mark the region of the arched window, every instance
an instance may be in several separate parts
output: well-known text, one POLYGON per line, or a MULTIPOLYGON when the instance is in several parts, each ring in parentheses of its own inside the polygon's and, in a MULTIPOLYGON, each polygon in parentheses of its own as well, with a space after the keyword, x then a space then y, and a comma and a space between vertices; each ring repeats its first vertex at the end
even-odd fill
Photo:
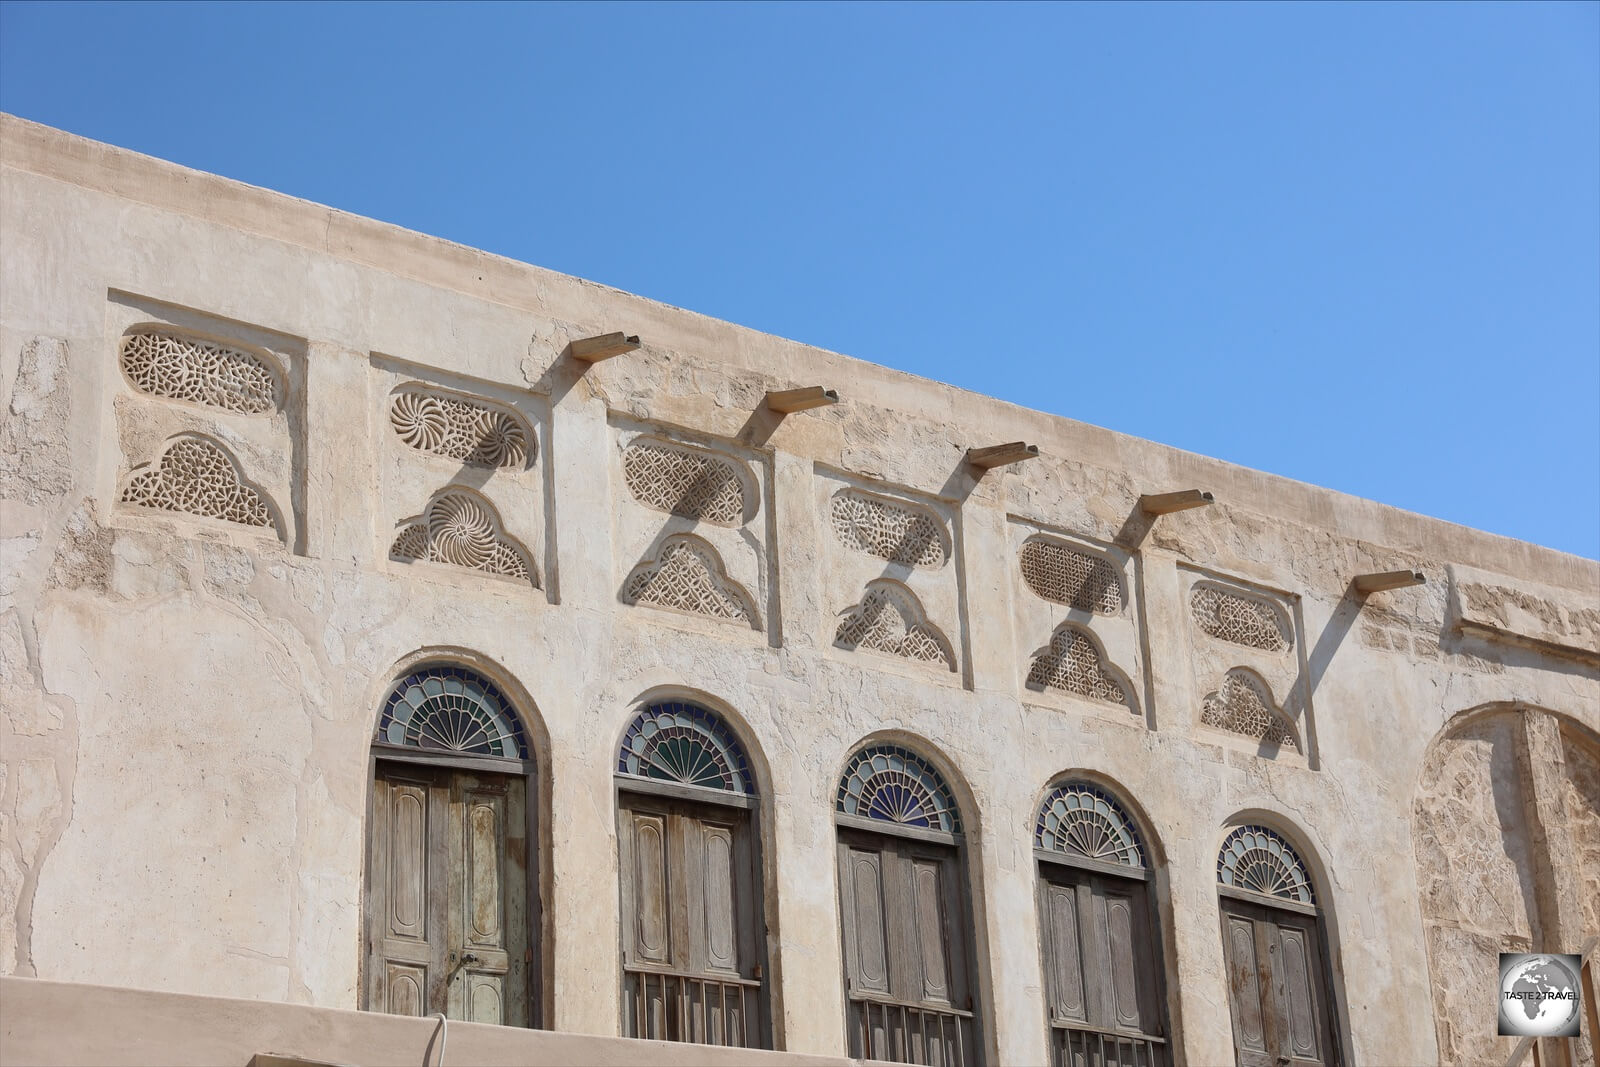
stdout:
POLYGON ((1116 1063, 1163 1067, 1171 1062, 1165 1027, 1164 988, 1158 917, 1152 894, 1149 852, 1133 819, 1111 792, 1088 780, 1068 779, 1053 786, 1038 810, 1033 841, 1039 875, 1038 896, 1052 1064, 1063 1067, 1093 1067, 1116 1063))
POLYGON ((975 1063, 980 1057, 972 972, 971 925, 960 814, 943 776, 922 756, 899 745, 875 744, 860 748, 850 759, 837 789, 838 863, 847 1008, 847 1050, 851 1057, 921 1064, 958 1065, 975 1063))
POLYGON ((664 702, 645 705, 624 733, 615 770, 618 795, 624 1036, 743 1047, 771 1047, 764 971, 765 947, 755 786, 743 745, 719 715, 694 703, 664 702))
POLYGON ((1331 1020, 1331 977, 1326 968, 1327 953, 1321 915, 1307 869, 1295 847, 1282 834, 1262 825, 1239 825, 1228 834, 1218 852, 1217 872, 1236 1057, 1238 1067, 1308 1067, 1340 1063, 1331 1020))
POLYGON ((449 1018, 522 1026, 537 1025, 541 992, 534 771, 520 716, 497 684, 458 663, 417 664, 394 681, 384 698, 372 747, 372 781, 367 870, 365 1007, 406 1016, 445 1012, 449 1018))

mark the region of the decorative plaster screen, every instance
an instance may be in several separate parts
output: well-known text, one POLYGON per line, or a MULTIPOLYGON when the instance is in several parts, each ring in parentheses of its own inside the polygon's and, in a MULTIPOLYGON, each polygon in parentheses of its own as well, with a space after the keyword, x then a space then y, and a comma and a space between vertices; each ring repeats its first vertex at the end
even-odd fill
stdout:
POLYGON ((1068 626, 1060 629, 1053 635, 1049 648, 1035 658, 1027 678, 1028 685, 1061 690, 1092 699, 1122 705, 1133 711, 1131 699, 1121 681, 1109 670, 1099 649, 1087 635, 1068 626))
POLYGON ((948 670, 954 670, 953 657, 943 636, 927 622, 923 610, 913 594, 886 583, 873 583, 858 604, 842 620, 835 633, 835 643, 853 649, 868 649, 917 661, 936 664, 948 670))
POLYGON ((1115 567, 1105 560, 1054 541, 1032 537, 1022 545, 1019 556, 1020 568, 1027 586, 1041 598, 1066 605, 1075 609, 1106 615, 1120 614, 1124 604, 1124 593, 1121 579, 1115 567))
POLYGON ((1204 724, 1274 745, 1287 746, 1299 752, 1299 743, 1287 718, 1275 705, 1265 683, 1248 670, 1236 668, 1227 673, 1220 691, 1207 694, 1202 706, 1201 720, 1204 724))
POLYGON ((644 709, 628 728, 619 751, 617 774, 753 795, 755 791, 746 756, 738 740, 718 715, 694 704, 675 702, 653 704, 644 709))
POLYGON ((841 780, 836 798, 836 810, 843 814, 950 833, 960 833, 960 818, 952 795, 942 776, 923 758, 903 747, 891 745, 875 745, 864 748, 855 754, 841 780))
POLYGON ((180 437, 171 442, 154 462, 135 469, 120 498, 122 502, 139 506, 224 520, 249 526, 276 528, 271 511, 261 493, 243 480, 227 451, 217 443, 203 437, 180 437))
POLYGON ((527 748, 520 721, 510 704, 493 683, 466 668, 439 665, 417 669, 396 684, 385 701, 375 740, 391 744, 527 760, 527 748))
POLYGON ((932 514, 919 508, 897 504, 854 490, 842 490, 833 496, 831 507, 832 524, 838 537, 846 546, 889 561, 929 569, 942 568, 947 558, 942 522, 932 514))
POLYGON ((401 441, 415 449, 459 461, 488 467, 522 469, 534 453, 533 435, 520 418, 507 411, 474 401, 410 387, 398 392, 393 399, 390 411, 390 425, 401 441))
POLYGON ((1219 884, 1311 905, 1316 903, 1304 865, 1294 848, 1274 831, 1258 825, 1247 825, 1236 828, 1225 840, 1219 853, 1217 869, 1219 884))
POLYGON ((138 330, 123 337, 120 353, 120 366, 136 389, 151 395, 205 406, 236 414, 267 414, 278 409, 280 389, 277 373, 260 357, 232 347, 154 330, 138 330))
POLYGON ((1042 804, 1037 821, 1035 836, 1036 847, 1043 850, 1139 868, 1145 867, 1140 836, 1121 805, 1108 792, 1086 781, 1069 781, 1053 789, 1042 804))
POLYGON ((732 462, 700 450, 692 450, 654 441, 634 441, 623 453, 623 479, 636 501, 647 507, 674 515, 727 527, 742 526, 746 518, 745 480, 732 462))
POLYGON ((687 537, 669 538, 657 559, 637 566, 624 585, 624 601, 720 619, 752 622, 753 613, 742 591, 726 575, 720 559, 709 545, 687 537))
POLYGON ((401 529, 390 549, 391 558, 441 563, 537 584, 535 572, 524 549, 503 532, 498 515, 488 503, 467 492, 447 491, 435 497, 424 514, 401 529))
POLYGON ((1196 625, 1204 632, 1215 638, 1248 647, 1275 652, 1287 650, 1292 644, 1292 630, 1281 609, 1267 601, 1219 588, 1209 584, 1197 584, 1191 592, 1191 612, 1196 625))

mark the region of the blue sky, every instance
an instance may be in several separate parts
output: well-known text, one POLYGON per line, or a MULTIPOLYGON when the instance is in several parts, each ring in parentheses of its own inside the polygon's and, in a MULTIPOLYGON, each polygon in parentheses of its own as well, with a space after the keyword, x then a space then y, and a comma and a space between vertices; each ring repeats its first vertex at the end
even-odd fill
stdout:
POLYGON ((712 6, 40 5, 0 4, 0 108, 67 130, 587 278, 698 311, 1116 430, 1587 556, 1600 555, 1600 4, 712 6))

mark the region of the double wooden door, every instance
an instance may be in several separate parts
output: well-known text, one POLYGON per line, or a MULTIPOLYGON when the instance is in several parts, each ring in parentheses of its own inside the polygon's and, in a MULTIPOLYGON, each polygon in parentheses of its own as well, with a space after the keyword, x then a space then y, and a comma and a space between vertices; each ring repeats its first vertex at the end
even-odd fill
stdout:
POLYGON ((1222 926, 1237 1063, 1241 1067, 1322 1067, 1339 1062, 1330 1027, 1329 1002, 1317 917, 1226 897, 1221 900, 1222 926))
POLYGON ((374 787, 367 901, 367 1007, 404 1016, 442 1012, 452 1019, 522 1026, 532 1025, 532 976, 537 954, 530 935, 528 881, 529 831, 524 777, 378 762, 374 787))
POLYGON ((624 978, 623 1036, 745 1047, 768 1047, 762 959, 764 928, 750 809, 624 792, 619 803, 619 850, 624 978))
POLYGON ((1170 1062, 1163 1024, 1162 974, 1146 882, 1048 862, 1040 864, 1039 906, 1046 972, 1052 1060, 1056 1067, 1100 1067, 1111 1064, 1162 1067, 1170 1062))
POLYGON ((846 987, 848 1053, 851 1057, 953 1067, 975 1062, 978 1057, 968 962, 967 920, 955 847, 841 829, 838 851, 846 987))

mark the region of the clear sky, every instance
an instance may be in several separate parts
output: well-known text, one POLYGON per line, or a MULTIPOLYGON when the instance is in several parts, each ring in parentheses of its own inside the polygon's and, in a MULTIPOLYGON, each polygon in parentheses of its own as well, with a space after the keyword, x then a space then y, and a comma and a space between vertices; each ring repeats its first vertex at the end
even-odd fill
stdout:
POLYGON ((0 4, 0 109, 73 132, 622 288, 642 295, 1087 422, 1575 553, 1600 556, 1600 4, 649 6, 35 5, 0 4))

